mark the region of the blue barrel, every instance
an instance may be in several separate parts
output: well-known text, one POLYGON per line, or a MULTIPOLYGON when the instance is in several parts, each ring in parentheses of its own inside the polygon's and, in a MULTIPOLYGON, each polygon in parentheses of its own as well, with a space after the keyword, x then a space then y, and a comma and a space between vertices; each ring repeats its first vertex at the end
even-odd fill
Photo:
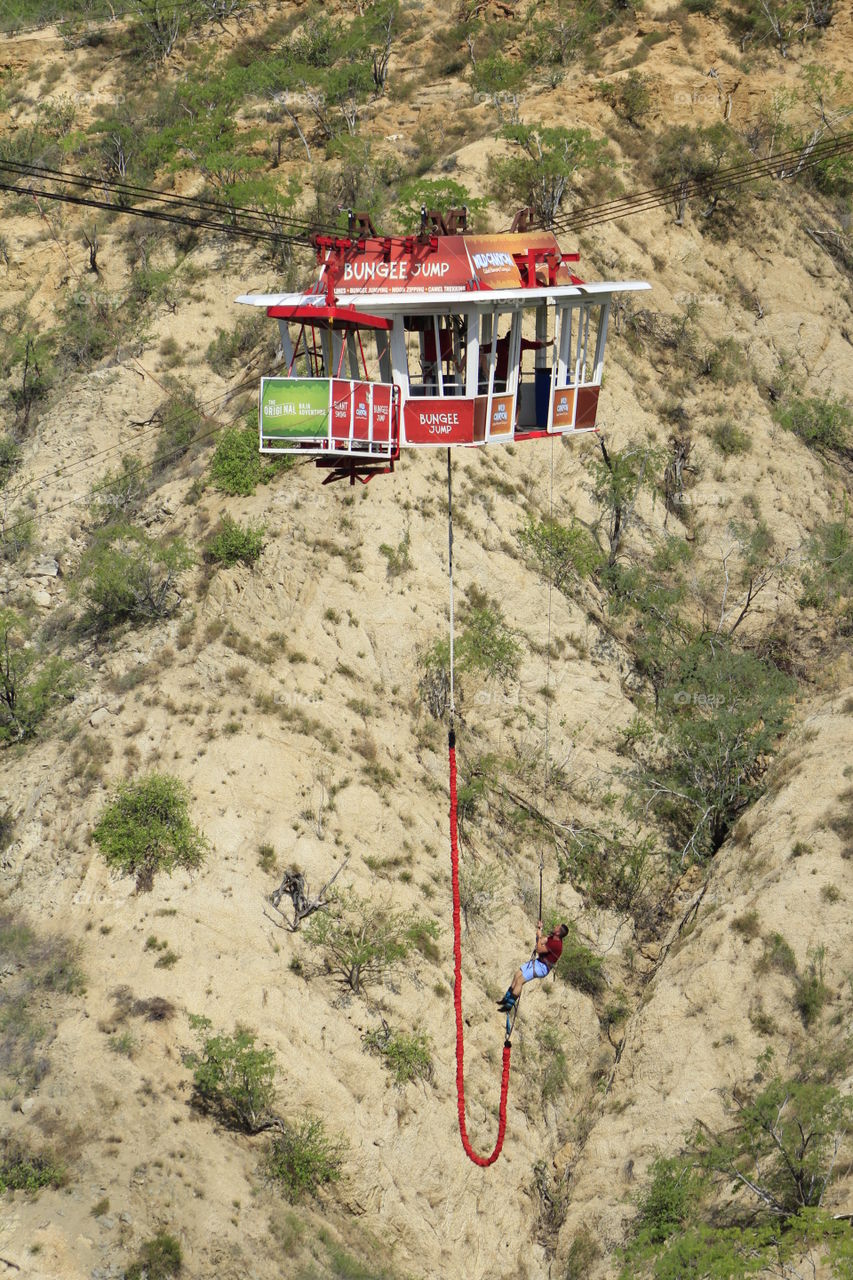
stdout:
POLYGON ((547 368, 538 368, 534 369, 535 383, 535 396, 536 426, 541 429, 547 428, 551 383, 551 367, 547 368))

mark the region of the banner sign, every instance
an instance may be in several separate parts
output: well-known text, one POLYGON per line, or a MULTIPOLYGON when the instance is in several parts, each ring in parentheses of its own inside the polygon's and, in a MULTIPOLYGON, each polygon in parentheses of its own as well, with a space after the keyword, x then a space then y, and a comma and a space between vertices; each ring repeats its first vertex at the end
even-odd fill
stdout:
MULTIPOLYGON (((522 235, 508 233, 485 236, 474 235, 439 237, 435 248, 416 244, 412 253, 406 253, 403 243, 393 242, 388 250, 380 242, 367 242, 363 249, 353 248, 346 251, 336 286, 345 295, 417 292, 438 293, 493 289, 522 288, 522 278, 512 254, 537 249, 560 253, 557 241, 549 231, 522 235)), ((558 268, 556 283, 571 284, 570 269, 564 264, 558 268)))
POLYGON ((515 412, 514 414, 515 399, 513 395, 493 396, 489 427, 489 434, 492 439, 503 436, 509 436, 513 435, 515 412))
POLYGON ((471 444, 474 438, 474 400, 459 397, 437 398, 418 398, 409 398, 404 405, 404 443, 411 445, 430 445, 471 444))
POLYGON ((575 388, 557 388, 554 392, 554 402, 552 424, 552 429, 562 431, 572 429, 574 425, 575 399, 575 388))
POLYGON ((329 379, 275 378, 263 378, 261 382, 260 407, 261 436, 265 438, 286 438, 290 437, 326 439, 329 435, 329 379))

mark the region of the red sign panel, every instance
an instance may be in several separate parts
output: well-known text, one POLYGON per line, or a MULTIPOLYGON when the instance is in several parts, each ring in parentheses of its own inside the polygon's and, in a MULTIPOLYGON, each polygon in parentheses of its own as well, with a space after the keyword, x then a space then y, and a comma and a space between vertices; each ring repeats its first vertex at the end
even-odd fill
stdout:
POLYGON ((373 441, 387 442, 391 437, 391 421, 393 388, 389 385, 375 384, 372 389, 373 393, 373 441))
POLYGON ((411 445, 432 445, 471 444, 474 437, 474 400, 457 397, 445 398, 411 398, 407 400, 404 409, 404 425, 405 443, 411 445))
POLYGON ((353 439, 359 441, 365 441, 369 439, 370 415, 370 384, 360 383, 353 383, 353 439))
POLYGON ((331 434, 333 438, 349 438, 352 407, 352 395, 350 382, 339 379, 332 379, 332 388, 331 434))

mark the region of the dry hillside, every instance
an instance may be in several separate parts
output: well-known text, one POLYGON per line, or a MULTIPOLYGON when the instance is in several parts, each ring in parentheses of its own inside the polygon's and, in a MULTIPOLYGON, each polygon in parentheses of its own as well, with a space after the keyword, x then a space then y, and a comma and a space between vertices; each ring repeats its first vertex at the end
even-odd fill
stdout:
MULTIPOLYGON (((468 1124, 480 1151, 495 1141, 503 1026, 493 1004, 531 944, 542 856, 547 917, 572 923, 561 973, 525 996, 515 1033, 505 1152, 486 1172, 465 1159, 456 1114, 445 721, 433 714, 448 615, 444 455, 416 451, 368 487, 322 486, 312 467, 262 468, 240 452, 261 372, 278 367, 275 326, 240 315, 234 296, 307 280, 311 255, 22 194, 0 196, 0 1276, 44 1278, 445 1277, 570 1280, 711 1274, 709 1260, 672 1262, 672 1244, 695 1231, 732 1259, 728 1274, 850 1276, 853 1151, 850 1146, 853 857, 853 537, 849 525, 853 422, 851 172, 826 169, 675 208, 671 203, 561 239, 587 278, 649 279, 654 291, 620 308, 612 326, 600 414, 611 470, 596 439, 455 453, 456 569, 461 643, 459 749, 467 926, 463 938, 468 1124), (205 845, 197 865, 134 875, 110 867, 97 831, 119 788, 154 776, 178 779, 205 845), (735 1151, 751 1108, 777 1084, 788 1091, 777 1116, 811 1116, 819 1190, 797 1199, 760 1138, 735 1151), (203 1040, 244 1030, 275 1090, 251 1121, 192 1077, 203 1040), (359 984, 345 982, 324 930, 347 908, 372 939, 396 926, 399 955, 359 984), (294 932, 269 898, 288 870, 342 894, 294 932), (319 1132, 330 1177, 302 1189, 299 1169, 319 1132), (296 1157, 275 1178, 267 1153, 286 1136, 296 1157), (130 579, 149 593, 135 612, 123 595, 130 579)), ((102 7, 95 0, 0 18, 0 163, 42 164, 324 221, 352 203, 399 229, 416 182, 457 184, 486 227, 508 225, 508 123, 582 129, 608 142, 608 165, 573 173, 562 211, 673 181, 673 164, 731 165, 842 129, 853 104, 851 7, 771 3, 793 32, 783 54, 751 0, 642 5, 400 2, 383 91, 356 86, 351 132, 331 110, 334 73, 358 59, 337 41, 378 8, 290 2, 102 7), (302 70, 281 89, 255 71, 285 50, 302 70), (174 17, 176 39, 165 55, 150 42, 174 17)))

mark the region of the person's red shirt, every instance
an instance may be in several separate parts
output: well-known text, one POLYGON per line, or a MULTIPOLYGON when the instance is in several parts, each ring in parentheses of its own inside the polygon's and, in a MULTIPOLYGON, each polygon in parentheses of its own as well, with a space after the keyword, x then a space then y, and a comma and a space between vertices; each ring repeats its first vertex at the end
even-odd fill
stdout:
POLYGON ((545 940, 545 950, 539 953, 539 957, 547 966, 550 971, 560 958, 563 947, 563 939, 557 931, 553 931, 545 940))

